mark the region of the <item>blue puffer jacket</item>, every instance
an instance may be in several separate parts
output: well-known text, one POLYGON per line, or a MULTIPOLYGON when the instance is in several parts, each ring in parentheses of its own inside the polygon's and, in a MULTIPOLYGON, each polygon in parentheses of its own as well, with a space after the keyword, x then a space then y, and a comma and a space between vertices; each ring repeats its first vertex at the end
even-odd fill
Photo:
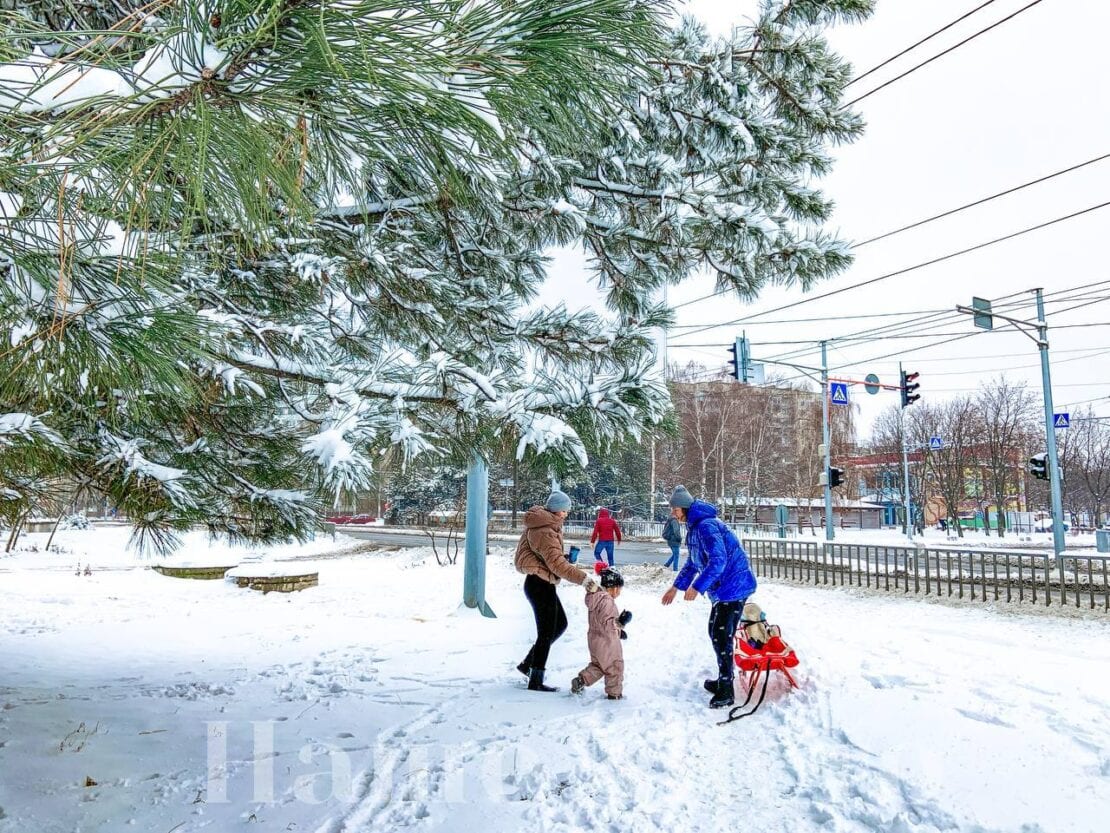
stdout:
POLYGON ((691 584, 700 593, 706 594, 712 602, 746 600, 756 590, 756 579, 750 568, 747 556, 735 534, 718 518, 716 508, 707 502, 695 500, 687 512, 687 544, 690 553, 673 586, 684 592, 691 584))

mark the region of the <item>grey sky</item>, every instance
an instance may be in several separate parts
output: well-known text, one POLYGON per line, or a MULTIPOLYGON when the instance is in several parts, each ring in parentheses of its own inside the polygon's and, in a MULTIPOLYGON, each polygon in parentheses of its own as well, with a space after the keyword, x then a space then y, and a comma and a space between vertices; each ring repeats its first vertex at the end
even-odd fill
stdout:
MULTIPOLYGON (((1110 4, 1096 0, 1044 0, 1040 4, 857 104, 868 130, 856 144, 836 150, 837 167, 820 185, 838 204, 832 226, 847 240, 859 241, 1110 151, 1105 35, 1110 29, 1110 4)), ((1110 278, 1100 240, 1110 225, 1109 207, 992 247, 837 296, 766 316, 771 320, 954 308, 976 295, 996 299, 1041 285, 1048 294, 1110 278)), ((814 295, 897 270, 1110 200, 1109 160, 859 250, 855 265, 844 275, 813 288, 814 295)), ((895 383, 898 361, 921 374, 922 396, 935 400, 969 390, 1001 371, 1040 390, 1039 360, 1033 342, 1010 329, 927 349, 946 335, 974 331, 969 320, 958 320, 930 327, 937 337, 830 346, 830 365, 849 365, 838 374, 856 379, 871 371, 895 383), (863 360, 896 351, 905 355, 869 362, 863 360)), ((672 343, 720 343, 720 347, 671 348, 671 360, 693 359, 711 365, 727 362, 726 344, 743 328, 752 340, 754 356, 774 356, 795 348, 769 343, 833 337, 896 322, 893 318, 781 324, 743 323, 684 337, 681 325, 718 323, 804 298, 797 289, 768 291, 750 307, 721 297, 680 308, 672 343)), ((978 5, 982 0, 880 0, 876 14, 864 25, 839 27, 831 33, 832 44, 862 72, 978 5)), ((1110 413, 1110 326, 1050 330, 1056 410, 1094 398, 1096 413, 1110 413)), ((856 96, 1028 4, 1029 0, 997 0, 964 22, 849 89, 856 96)), ((581 260, 575 253, 561 252, 543 299, 582 298, 581 260)), ((754 3, 691 0, 688 10, 722 33, 756 7, 754 3)), ((1050 325, 1106 321, 1110 300, 1055 315, 1052 310, 1083 303, 1081 299, 1048 307, 1050 325)), ((868 425, 880 408, 895 401, 895 393, 870 397, 853 387, 862 427, 868 425)), ((673 305, 714 291, 711 277, 701 275, 670 291, 673 305)), ((1034 318, 1032 306, 1013 312, 1018 317, 1034 318)), ((818 360, 815 351, 794 360, 808 364, 818 360)), ((1110 299, 1110 283, 1093 291, 1110 299)))

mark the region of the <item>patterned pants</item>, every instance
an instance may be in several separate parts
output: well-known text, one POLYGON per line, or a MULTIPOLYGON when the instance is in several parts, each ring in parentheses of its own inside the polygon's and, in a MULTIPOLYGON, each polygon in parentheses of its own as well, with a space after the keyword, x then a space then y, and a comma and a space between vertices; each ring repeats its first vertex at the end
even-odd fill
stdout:
POLYGON ((746 600, 718 602, 713 604, 708 621, 708 632, 718 664, 718 682, 731 684, 734 678, 734 636, 746 600))

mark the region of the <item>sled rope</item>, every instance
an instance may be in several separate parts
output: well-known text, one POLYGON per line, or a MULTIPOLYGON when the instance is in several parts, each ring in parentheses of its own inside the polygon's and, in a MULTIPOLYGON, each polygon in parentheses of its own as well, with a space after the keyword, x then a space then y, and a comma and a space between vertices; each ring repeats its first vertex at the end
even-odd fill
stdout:
POLYGON ((735 721, 754 715, 759 708, 763 701, 767 690, 771 669, 771 659, 767 658, 764 670, 764 678, 759 697, 751 711, 744 714, 739 714, 748 704, 754 691, 754 686, 748 691, 748 696, 743 703, 730 709, 728 719, 721 721, 716 725, 722 726, 735 721))

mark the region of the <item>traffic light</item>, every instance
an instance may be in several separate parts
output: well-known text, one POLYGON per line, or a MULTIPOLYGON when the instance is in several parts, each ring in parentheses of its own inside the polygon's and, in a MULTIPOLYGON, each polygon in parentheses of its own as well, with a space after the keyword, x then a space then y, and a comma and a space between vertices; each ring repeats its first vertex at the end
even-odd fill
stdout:
POLYGON ((1042 453, 1032 456, 1029 460, 1028 471, 1035 479, 1048 480, 1049 476, 1047 466, 1046 454, 1042 453))
POLYGON ((901 407, 904 408, 913 404, 920 399, 920 394, 915 393, 920 387, 920 383, 916 382, 920 374, 916 372, 910 373, 901 370, 901 407))
POLYGON ((828 484, 831 488, 835 488, 843 484, 843 469, 835 466, 830 466, 828 472, 828 484))
POLYGON ((731 374, 737 381, 746 383, 752 378, 752 368, 748 343, 746 337, 742 336, 736 338, 733 346, 729 347, 729 351, 734 355, 730 362, 731 374))

